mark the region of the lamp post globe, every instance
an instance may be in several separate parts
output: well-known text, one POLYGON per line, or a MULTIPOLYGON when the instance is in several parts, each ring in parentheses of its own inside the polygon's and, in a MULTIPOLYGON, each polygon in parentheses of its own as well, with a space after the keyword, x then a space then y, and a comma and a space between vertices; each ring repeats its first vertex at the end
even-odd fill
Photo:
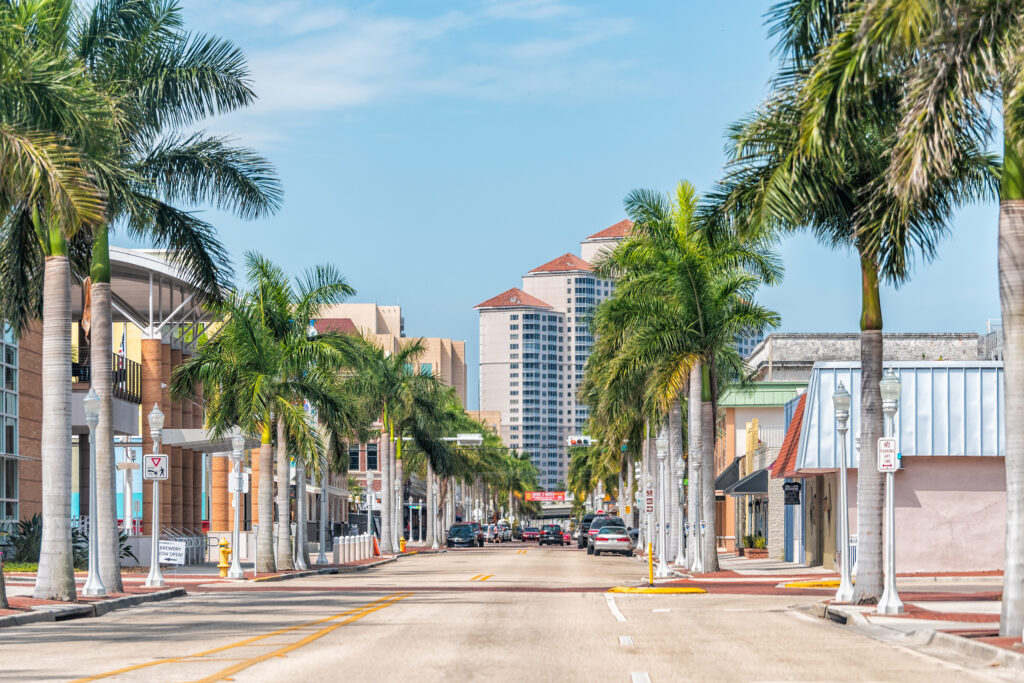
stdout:
MULTIPOLYGON (((154 478, 152 493, 152 509, 151 549, 150 570, 144 585, 150 588, 161 588, 166 586, 159 565, 160 507, 160 481, 154 478)), ((150 429, 150 433, 153 443, 153 454, 159 454, 164 422, 164 415, 155 402, 153 408, 147 417, 150 429)))
POLYGON ((847 457, 846 436, 848 429, 847 425, 850 414, 851 396, 841 381, 833 395, 833 404, 836 429, 839 434, 839 506, 839 514, 837 536, 837 541, 840 563, 840 583, 834 600, 841 602, 848 602, 852 600, 853 592, 849 546, 849 514, 847 488, 847 457))
POLYGON ((83 406, 86 420, 89 430, 89 497, 88 554, 88 575, 82 590, 83 595, 90 596, 104 596, 106 592, 100 576, 98 564, 98 551, 96 483, 96 447, 94 433, 99 420, 99 415, 101 400, 94 388, 90 388, 89 392, 83 400, 83 406))

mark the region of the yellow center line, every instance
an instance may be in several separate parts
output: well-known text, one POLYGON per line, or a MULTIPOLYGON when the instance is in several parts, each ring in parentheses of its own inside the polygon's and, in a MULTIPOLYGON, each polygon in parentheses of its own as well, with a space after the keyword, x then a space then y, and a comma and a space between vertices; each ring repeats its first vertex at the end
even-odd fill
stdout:
POLYGON ((296 642, 266 653, 259 655, 205 678, 199 680, 198 683, 213 683, 223 680, 230 680, 228 677, 266 660, 276 657, 284 657, 288 653, 305 646, 341 627, 359 620, 372 613, 394 604, 409 596, 413 593, 405 593, 370 608, 364 609, 344 620, 326 627, 296 642))
POLYGON ((478 580, 482 581, 485 581, 493 577, 493 575, 485 575, 487 576, 483 576, 478 580))
POLYGON ((480 580, 481 576, 484 576, 479 574, 472 577, 468 580, 474 581, 475 580, 480 580))
POLYGON ((186 661, 231 649, 248 645, 274 636, 317 625, 344 617, 371 607, 401 594, 393 593, 355 608, 324 618, 280 629, 233 643, 192 654, 160 659, 74 680, 72 683, 86 683, 162 664, 186 661))

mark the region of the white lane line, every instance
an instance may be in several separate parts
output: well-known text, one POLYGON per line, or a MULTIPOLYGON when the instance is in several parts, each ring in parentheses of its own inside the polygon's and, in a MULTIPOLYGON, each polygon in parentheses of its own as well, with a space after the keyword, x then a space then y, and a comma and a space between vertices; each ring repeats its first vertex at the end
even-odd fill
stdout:
POLYGON ((608 607, 615 618, 620 622, 626 622, 627 620, 618 607, 612 595, 606 592, 605 596, 608 607))
POLYGON ((656 608, 651 610, 654 613, 669 613, 671 612, 671 608, 656 608))
POLYGON ((620 645, 626 647, 634 647, 634 642, 632 637, 627 635, 620 635, 619 638, 620 645))
POLYGON ((651 683, 651 678, 647 672, 631 672, 631 683, 651 683))

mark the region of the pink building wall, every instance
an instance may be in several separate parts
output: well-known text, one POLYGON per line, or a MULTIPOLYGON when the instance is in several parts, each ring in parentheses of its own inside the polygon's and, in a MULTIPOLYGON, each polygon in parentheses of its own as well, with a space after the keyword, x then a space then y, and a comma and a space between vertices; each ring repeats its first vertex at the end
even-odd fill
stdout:
MULTIPOLYGON (((896 564, 898 573, 909 572, 1003 570, 1006 506, 1004 458, 976 456, 910 456, 903 459, 903 469, 895 474, 896 502, 896 564)), ((850 469, 848 499, 853 505, 850 509, 850 534, 856 534, 856 469, 850 469)))

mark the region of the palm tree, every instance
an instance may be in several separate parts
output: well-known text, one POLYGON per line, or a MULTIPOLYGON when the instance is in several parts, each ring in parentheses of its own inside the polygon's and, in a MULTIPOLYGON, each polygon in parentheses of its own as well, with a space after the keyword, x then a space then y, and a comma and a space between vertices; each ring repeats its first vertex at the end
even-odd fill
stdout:
POLYGON ((177 398, 192 397, 200 385, 208 402, 207 422, 218 435, 237 425, 247 432, 261 434, 259 498, 259 528, 257 538, 258 572, 275 570, 272 541, 274 480, 272 453, 276 435, 278 482, 278 537, 277 570, 293 567, 291 553, 289 483, 289 444, 295 453, 320 455, 324 448, 316 422, 303 406, 306 401, 331 428, 344 431, 346 421, 354 421, 354 411, 339 385, 343 368, 352 366, 359 350, 350 337, 334 333, 311 334, 309 325, 324 305, 339 302, 354 292, 333 266, 319 266, 305 272, 294 285, 280 268, 252 252, 245 255, 251 289, 231 294, 222 311, 226 321, 218 335, 198 348, 196 355, 174 370, 171 377, 171 393, 177 398))
MULTIPOLYGON (((617 278, 616 293, 607 304, 609 310, 620 307, 622 344, 612 363, 611 376, 639 377, 645 397, 656 410, 656 425, 675 410, 687 381, 700 383, 700 431, 705 437, 695 443, 694 422, 689 430, 691 467, 698 454, 705 474, 713 470, 714 434, 713 415, 718 393, 730 378, 742 376, 742 362, 734 347, 735 336, 776 326, 778 315, 752 302, 760 284, 774 284, 782 274, 768 240, 756 235, 744 240, 723 231, 711 240, 695 216, 698 202, 693 186, 680 182, 673 199, 652 191, 636 190, 626 198, 626 214, 635 223, 630 236, 598 264, 598 271, 617 278)), ((700 502, 708 529, 714 529, 715 511, 713 477, 703 476, 700 491, 690 493, 690 501, 700 502)), ((704 538, 705 571, 717 570, 717 540, 712 532, 704 538)), ((692 416, 699 408, 691 403, 687 408, 692 416)), ((681 404, 676 422, 681 428, 681 404)), ((690 476, 692 487, 697 478, 690 476)))
POLYGON ((887 171, 896 141, 897 107, 904 82, 898 71, 892 72, 869 93, 849 93, 862 115, 855 128, 845 128, 822 153, 807 150, 802 123, 812 105, 804 93, 820 52, 840 27, 842 3, 788 0, 774 7, 770 14, 783 63, 770 96, 755 113, 735 124, 730 131, 731 158, 724 178, 703 210, 710 241, 722 226, 745 235, 809 229, 826 247, 855 250, 861 266, 861 450, 857 491, 858 573, 853 602, 864 604, 876 603, 881 594, 883 480, 874 462, 877 439, 883 435, 880 388, 883 355, 880 282, 886 280, 897 286, 907 280, 915 253, 931 258, 940 237, 947 229, 953 206, 985 194, 992 181, 992 161, 968 140, 960 140, 951 174, 937 179, 932 191, 909 202, 899 201, 890 188, 887 171))
POLYGON ((1006 451, 1007 515, 1003 599, 999 633, 1018 636, 1024 627, 1024 509, 1024 425, 1015 418, 1024 412, 1024 119, 1020 46, 1024 40, 1024 5, 1013 1, 985 2, 978 0, 928 0, 905 12, 903 3, 889 0, 848 3, 842 30, 826 45, 806 88, 814 105, 804 121, 804 137, 811 147, 831 144, 832 139, 856 126, 864 114, 848 104, 845 92, 872 92, 880 78, 898 70, 906 84, 893 105, 896 121, 892 153, 885 170, 887 183, 900 203, 912 203, 948 190, 945 179, 956 174, 964 141, 983 148, 996 141, 1000 127, 1003 140, 1003 167, 999 189, 1000 209, 998 251, 1006 381, 1006 451))

